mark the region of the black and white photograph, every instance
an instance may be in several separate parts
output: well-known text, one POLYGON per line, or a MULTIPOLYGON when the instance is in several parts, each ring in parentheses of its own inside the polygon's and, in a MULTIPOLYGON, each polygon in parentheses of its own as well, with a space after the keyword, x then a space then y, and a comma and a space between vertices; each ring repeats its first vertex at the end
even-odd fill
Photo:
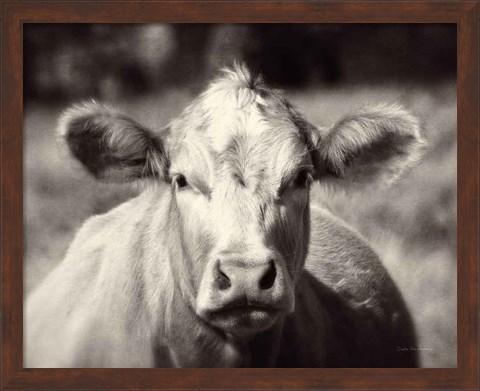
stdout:
POLYGON ((24 287, 23 360, 25 368, 117 368, 232 367, 255 368, 457 368, 457 32, 455 24, 23 24, 24 168, 24 287))

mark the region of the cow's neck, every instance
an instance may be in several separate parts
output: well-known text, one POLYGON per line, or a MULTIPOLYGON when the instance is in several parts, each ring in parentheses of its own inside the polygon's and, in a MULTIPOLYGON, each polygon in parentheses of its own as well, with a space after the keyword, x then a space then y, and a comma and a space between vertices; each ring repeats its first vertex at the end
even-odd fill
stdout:
POLYGON ((179 367, 272 367, 278 354, 283 323, 282 321, 267 331, 261 333, 248 341, 239 341, 224 335, 202 321, 193 310, 179 295, 175 295, 173 303, 170 333, 165 342, 168 346, 169 354, 173 365, 179 367))

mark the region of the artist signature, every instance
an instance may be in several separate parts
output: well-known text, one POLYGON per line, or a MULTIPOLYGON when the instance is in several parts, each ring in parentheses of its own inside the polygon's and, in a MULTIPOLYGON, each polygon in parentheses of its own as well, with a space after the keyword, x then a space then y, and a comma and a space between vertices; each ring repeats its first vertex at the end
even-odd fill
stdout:
POLYGON ((403 346, 397 346, 396 349, 396 351, 432 351, 435 349, 420 346, 416 347, 412 346, 407 347, 403 346))

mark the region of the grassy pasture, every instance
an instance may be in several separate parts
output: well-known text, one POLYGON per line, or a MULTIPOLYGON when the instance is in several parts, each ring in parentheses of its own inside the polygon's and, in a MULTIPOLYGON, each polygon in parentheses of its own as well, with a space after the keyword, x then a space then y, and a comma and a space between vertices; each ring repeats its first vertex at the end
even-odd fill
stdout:
MULTIPOLYGON (((289 98, 311 122, 321 125, 331 124, 344 114, 369 103, 400 102, 417 114, 424 124, 424 133, 429 146, 425 157, 416 169, 404 177, 398 184, 386 189, 366 189, 352 194, 334 193, 315 185, 312 190, 312 202, 325 203, 365 237, 378 252, 402 292, 411 311, 417 328, 422 365, 428 367, 456 367, 456 90, 454 82, 441 85, 421 87, 403 84, 394 84, 378 86, 357 85, 353 87, 317 90, 287 91, 289 98)), ((26 105, 24 122, 25 150, 24 160, 25 288, 27 295, 63 257, 69 244, 84 220, 94 214, 102 213, 135 194, 138 190, 125 186, 98 184, 78 168, 58 142, 55 132, 56 119, 66 104, 57 106, 36 104, 26 105)), ((133 100, 118 101, 114 104, 147 126, 158 129, 172 119, 193 96, 189 90, 169 90, 159 94, 146 96, 133 100)))

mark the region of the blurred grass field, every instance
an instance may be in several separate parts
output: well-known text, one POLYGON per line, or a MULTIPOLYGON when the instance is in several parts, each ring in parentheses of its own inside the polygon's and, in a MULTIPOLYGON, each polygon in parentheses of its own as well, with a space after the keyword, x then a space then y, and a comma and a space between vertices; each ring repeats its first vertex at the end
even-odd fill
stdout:
MULTIPOLYGON (((456 103, 456 88, 454 80, 433 86, 420 86, 407 83, 376 86, 361 85, 313 90, 286 91, 290 101, 314 124, 329 125, 345 114, 368 103, 399 102, 418 115, 424 126, 424 135, 428 142, 428 150, 422 162, 396 185, 387 189, 372 189, 352 194, 330 193, 316 185, 312 189, 312 202, 323 202, 367 238, 383 260, 385 265, 398 285, 411 311, 417 329, 422 367, 456 367, 456 103)), ((137 190, 126 186, 98 184, 77 166, 59 144, 55 132, 57 117, 67 104, 61 105, 28 104, 25 108, 24 126, 25 144, 24 167, 25 272, 25 290, 27 295, 63 257, 67 248, 83 221, 92 215, 102 213, 136 194, 137 190)), ((133 100, 119 100, 115 105, 145 125, 155 129, 163 126, 181 111, 194 95, 189 89, 169 89, 160 94, 142 96, 133 100)))

